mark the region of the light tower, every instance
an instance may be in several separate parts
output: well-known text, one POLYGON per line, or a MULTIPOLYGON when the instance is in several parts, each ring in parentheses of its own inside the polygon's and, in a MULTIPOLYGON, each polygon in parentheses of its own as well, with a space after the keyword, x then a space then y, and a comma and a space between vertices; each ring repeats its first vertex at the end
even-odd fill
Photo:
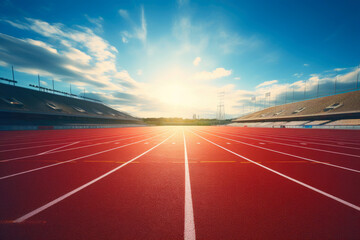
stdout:
POLYGON ((225 120, 225 110, 224 103, 225 93, 224 91, 222 92, 218 92, 218 103, 217 108, 216 119, 220 121, 223 120, 225 120))

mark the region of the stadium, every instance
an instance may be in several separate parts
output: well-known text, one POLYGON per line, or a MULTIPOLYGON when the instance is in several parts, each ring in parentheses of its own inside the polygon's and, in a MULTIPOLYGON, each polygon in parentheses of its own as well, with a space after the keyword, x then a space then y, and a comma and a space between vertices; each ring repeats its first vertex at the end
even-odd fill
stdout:
POLYGON ((105 239, 360 239, 360 94, 358 52, 351 47, 360 40, 358 33, 353 33, 359 4, 351 1, 333 4, 329 2, 326 11, 316 11, 325 7, 318 3, 302 4, 260 1, 262 6, 251 2, 184 1, 143 3, 138 1, 109 1, 106 5, 90 1, 86 9, 76 1, 57 3, 18 3, 7 1, 0 4, 1 19, 0 48, 0 239, 92 240, 105 239), (332 23, 327 13, 341 13, 345 8, 348 17, 332 23), (304 19, 302 11, 306 11, 309 19, 304 19))

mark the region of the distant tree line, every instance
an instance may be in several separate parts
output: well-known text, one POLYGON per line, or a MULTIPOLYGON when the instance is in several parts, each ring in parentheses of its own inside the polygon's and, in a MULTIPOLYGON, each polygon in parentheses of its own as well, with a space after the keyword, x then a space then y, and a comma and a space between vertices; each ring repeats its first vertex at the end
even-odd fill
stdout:
POLYGON ((201 125, 205 126, 212 125, 221 125, 231 123, 231 120, 222 120, 220 121, 216 119, 193 119, 173 118, 165 118, 161 117, 163 118, 144 118, 142 119, 146 124, 153 125, 161 126, 166 125, 172 125, 176 126, 187 125, 192 125, 201 126, 201 125))

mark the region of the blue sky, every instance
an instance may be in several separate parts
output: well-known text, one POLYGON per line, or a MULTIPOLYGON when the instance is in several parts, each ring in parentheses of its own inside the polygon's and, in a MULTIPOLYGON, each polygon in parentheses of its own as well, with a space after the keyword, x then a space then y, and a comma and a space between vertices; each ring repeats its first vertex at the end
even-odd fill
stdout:
POLYGON ((285 94, 291 102, 293 90, 295 100, 303 99, 306 82, 306 97, 315 97, 318 81, 321 95, 332 94, 336 78, 338 91, 354 88, 360 62, 359 1, 194 1, 188 0, 156 1, 17 1, 3 0, 0 4, 0 76, 11 78, 11 64, 16 69, 16 78, 22 87, 37 83, 37 73, 41 76, 42 84, 50 87, 52 78, 58 90, 68 91, 71 83, 73 93, 80 94, 85 87, 87 96, 97 98, 114 107, 140 117, 191 117, 194 113, 204 117, 215 117, 218 91, 225 91, 225 110, 228 117, 235 117, 246 111, 253 110, 251 98, 256 97, 258 106, 267 92, 271 92, 270 101, 285 102, 285 94))

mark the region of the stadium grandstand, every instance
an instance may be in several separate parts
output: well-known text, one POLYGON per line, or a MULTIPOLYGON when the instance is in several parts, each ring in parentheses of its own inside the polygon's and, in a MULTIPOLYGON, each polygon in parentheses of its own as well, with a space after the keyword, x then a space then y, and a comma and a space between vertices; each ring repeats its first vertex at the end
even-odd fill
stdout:
POLYGON ((141 120, 131 116, 126 113, 118 111, 94 99, 83 99, 73 96, 64 96, 46 91, 43 89, 34 90, 22 87, 15 86, 16 81, 7 80, 14 83, 14 85, 0 83, 0 128, 8 129, 10 125, 12 129, 24 129, 24 125, 32 129, 42 128, 47 129, 52 129, 55 125, 59 128, 66 128, 65 126, 77 128, 115 125, 123 124, 127 125, 132 124, 142 124, 141 120))
POLYGON ((295 128, 299 127, 304 128, 360 128, 360 90, 349 92, 314 99, 270 107, 262 110, 245 115, 234 120, 230 125, 235 126, 260 127, 282 127, 295 128))

